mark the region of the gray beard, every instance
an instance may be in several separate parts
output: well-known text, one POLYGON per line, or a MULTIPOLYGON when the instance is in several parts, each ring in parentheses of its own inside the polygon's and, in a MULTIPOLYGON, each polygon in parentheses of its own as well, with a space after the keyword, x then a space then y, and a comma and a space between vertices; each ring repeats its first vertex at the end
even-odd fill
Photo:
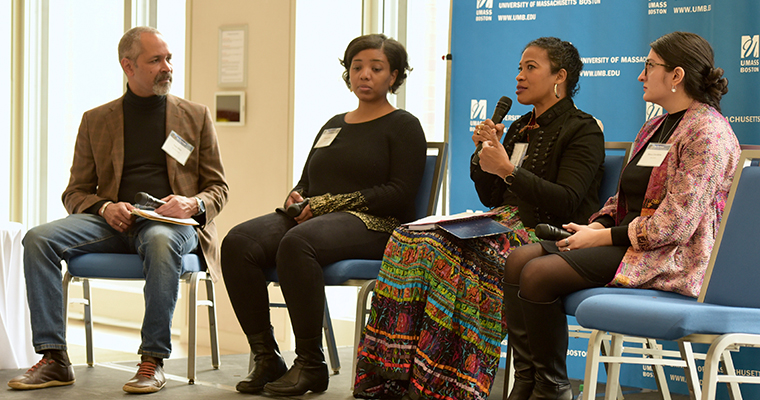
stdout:
POLYGON ((155 83, 152 88, 152 90, 155 95, 161 96, 166 95, 170 92, 171 86, 171 80, 169 83, 163 84, 155 83))

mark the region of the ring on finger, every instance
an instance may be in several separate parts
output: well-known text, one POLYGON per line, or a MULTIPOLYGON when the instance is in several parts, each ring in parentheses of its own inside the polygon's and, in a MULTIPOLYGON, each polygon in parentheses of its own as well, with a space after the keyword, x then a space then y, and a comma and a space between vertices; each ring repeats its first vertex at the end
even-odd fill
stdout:
POLYGON ((122 227, 123 223, 121 222, 120 221, 118 226, 121 227, 122 227))
POLYGON ((569 241, 566 237, 565 242, 565 246, 569 247, 569 241))

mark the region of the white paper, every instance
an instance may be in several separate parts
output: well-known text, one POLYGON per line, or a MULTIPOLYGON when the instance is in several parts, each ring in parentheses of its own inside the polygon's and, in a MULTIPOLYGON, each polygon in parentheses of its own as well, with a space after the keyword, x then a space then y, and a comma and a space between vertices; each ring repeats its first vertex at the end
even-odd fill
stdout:
POLYGON ((240 84, 245 82, 245 30, 234 30, 224 31, 221 33, 220 66, 220 83, 225 84, 237 83, 240 84))

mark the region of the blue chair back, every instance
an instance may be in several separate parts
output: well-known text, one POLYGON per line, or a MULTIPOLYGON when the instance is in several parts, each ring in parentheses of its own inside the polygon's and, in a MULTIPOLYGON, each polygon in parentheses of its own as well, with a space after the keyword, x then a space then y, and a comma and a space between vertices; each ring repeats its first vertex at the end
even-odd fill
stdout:
POLYGON ((745 151, 742 154, 739 164, 740 171, 735 175, 715 245, 716 250, 711 256, 699 300, 707 303, 730 306, 760 308, 760 298, 757 294, 757 286, 760 281, 760 244, 760 212, 758 212, 758 202, 760 198, 760 168, 756 162, 760 157, 760 150, 745 151))
POLYGON ((428 151, 434 150, 437 154, 427 154, 424 172, 415 200, 415 208, 416 220, 434 213, 437 206, 438 194, 443 177, 442 168, 445 164, 446 156, 446 144, 438 142, 428 142, 428 151))
POLYGON ((632 146, 632 142, 605 142, 605 150, 604 172, 599 190, 600 209, 605 204, 607 200, 617 192, 619 180, 622 172, 623 167, 627 164, 630 154, 632 146))

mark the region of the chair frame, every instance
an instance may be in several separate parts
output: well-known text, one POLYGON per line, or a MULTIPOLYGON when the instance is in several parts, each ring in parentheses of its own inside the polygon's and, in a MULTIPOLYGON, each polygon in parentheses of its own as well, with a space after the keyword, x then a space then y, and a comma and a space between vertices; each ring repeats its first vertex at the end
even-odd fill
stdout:
MULTIPOLYGON (((214 283, 210 276, 204 271, 186 272, 179 279, 189 285, 188 324, 188 361, 187 376, 189 384, 194 384, 196 379, 197 327, 197 313, 198 307, 204 306, 208 307, 209 330, 213 369, 218 369, 220 365, 220 354, 219 347, 214 283), (198 286, 201 281, 205 282, 206 288, 206 300, 198 300, 198 286)), ((136 281, 145 279, 95 278, 74 276, 66 271, 62 283, 63 287, 64 307, 63 313, 64 323, 68 322, 68 304, 77 303, 84 305, 84 316, 86 343, 86 356, 88 366, 94 367, 92 303, 90 280, 121 280, 136 281), (70 282, 81 282, 83 287, 83 298, 69 298, 70 282)))
MULTIPOLYGON (((739 333, 711 334, 691 334, 677 340, 679 351, 661 350, 659 346, 648 349, 623 346, 631 336, 613 332, 604 332, 593 329, 587 353, 583 400, 590 400, 596 397, 599 363, 609 364, 605 399, 612 399, 615 394, 612 388, 619 383, 619 372, 621 363, 653 365, 660 368, 664 365, 684 368, 686 381, 689 389, 691 399, 714 400, 716 395, 717 383, 722 382, 727 383, 730 397, 735 400, 742 399, 739 383, 747 383, 760 384, 760 377, 742 376, 737 375, 730 352, 737 351, 741 347, 760 347, 760 335, 739 333), (602 337, 612 335, 612 350, 610 355, 600 354, 602 337), (705 354, 693 352, 692 343, 710 344, 709 351, 705 354), (696 359, 705 359, 702 386, 697 374, 696 359), (725 374, 720 374, 720 362, 724 364, 725 374), (635 354, 632 356, 624 356, 624 354, 635 354)), ((760 150, 754 149, 742 151, 723 215, 720 226, 697 302, 704 303, 707 290, 736 192, 744 168, 752 160, 760 159, 760 150)), ((667 390, 667 384, 661 385, 659 376, 655 374, 662 398, 670 398, 670 394, 667 390)), ((639 340, 655 340, 648 338, 640 338, 639 340)), ((666 383, 665 376, 660 377, 666 383)))
POLYGON ((617 141, 613 142, 605 142, 605 150, 624 150, 626 154, 624 154, 626 164, 630 159, 631 153, 633 149, 633 142, 623 141, 617 141))

